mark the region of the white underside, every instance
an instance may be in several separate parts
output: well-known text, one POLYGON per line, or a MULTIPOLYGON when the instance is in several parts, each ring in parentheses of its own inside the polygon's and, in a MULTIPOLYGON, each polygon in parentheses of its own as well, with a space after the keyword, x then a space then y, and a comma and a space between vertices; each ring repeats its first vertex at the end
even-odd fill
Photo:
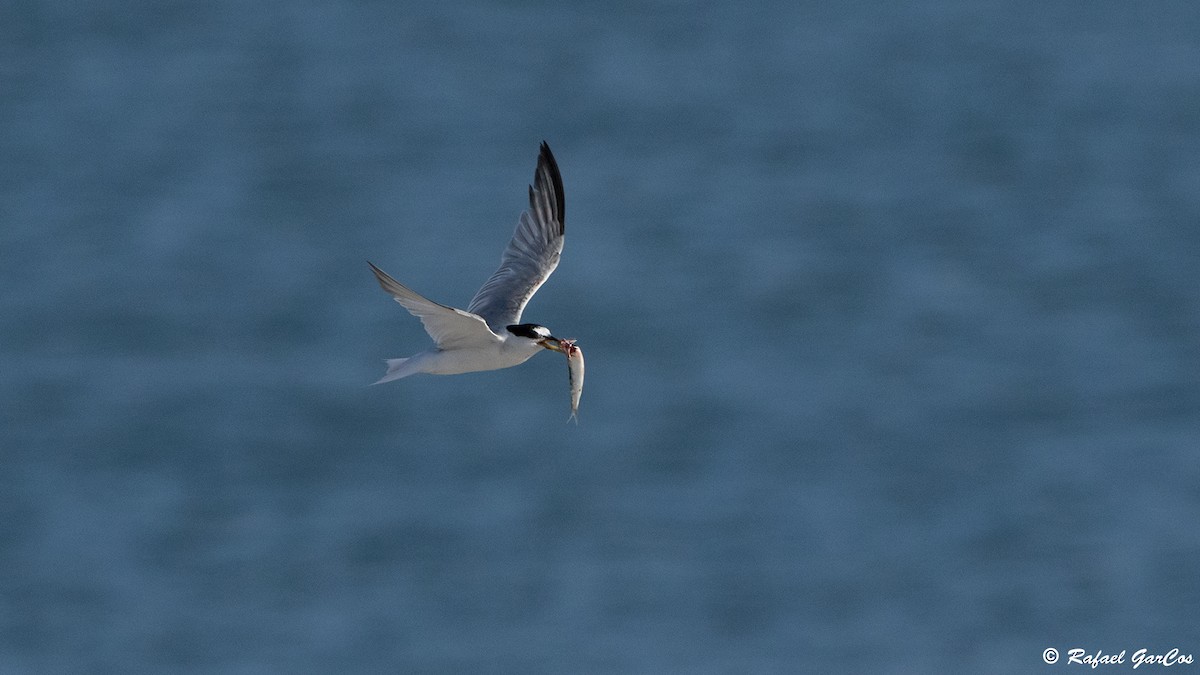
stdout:
POLYGON ((526 361, 544 348, 531 341, 523 340, 506 340, 484 348, 425 351, 404 359, 389 359, 387 373, 376 384, 387 382, 420 373, 448 375, 502 369, 518 365, 526 361))

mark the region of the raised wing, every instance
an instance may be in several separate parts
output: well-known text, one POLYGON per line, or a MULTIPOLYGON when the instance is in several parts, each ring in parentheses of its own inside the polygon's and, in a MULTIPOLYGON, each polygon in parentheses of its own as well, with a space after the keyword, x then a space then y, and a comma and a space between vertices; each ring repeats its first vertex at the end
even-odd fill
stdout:
POLYGON ((547 144, 542 142, 534 182, 529 189, 530 208, 522 213, 512 239, 503 254, 500 266, 475 295, 467 311, 480 315, 495 332, 502 332, 506 326, 519 323, 524 307, 557 266, 564 243, 565 221, 565 209, 563 185, 557 164, 547 144))
POLYGON ((440 349, 445 350, 483 345, 500 341, 500 337, 489 330, 487 324, 480 316, 434 302, 427 299, 404 286, 368 261, 381 287, 406 309, 421 320, 425 329, 440 349))

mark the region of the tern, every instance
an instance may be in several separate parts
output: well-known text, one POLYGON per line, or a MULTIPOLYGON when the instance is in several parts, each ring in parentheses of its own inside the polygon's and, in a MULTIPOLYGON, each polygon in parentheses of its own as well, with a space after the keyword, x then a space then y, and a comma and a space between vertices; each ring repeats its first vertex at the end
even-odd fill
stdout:
POLYGON ((419 318, 435 344, 432 348, 406 358, 386 359, 387 371, 378 384, 420 373, 445 375, 501 369, 519 365, 544 349, 565 353, 563 343, 545 327, 534 323, 521 323, 521 316, 527 303, 558 265, 564 241, 564 191, 558 166, 547 144, 542 141, 533 183, 529 188, 529 208, 521 214, 513 236, 502 256, 500 266, 478 291, 465 311, 428 300, 400 283, 368 261, 381 287, 409 312, 419 318))

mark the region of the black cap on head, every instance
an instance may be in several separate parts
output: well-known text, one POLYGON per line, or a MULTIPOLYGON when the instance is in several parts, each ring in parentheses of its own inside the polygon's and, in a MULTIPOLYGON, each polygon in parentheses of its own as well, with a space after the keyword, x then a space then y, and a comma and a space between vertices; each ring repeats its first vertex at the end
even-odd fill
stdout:
POLYGON ((546 328, 537 324, 528 323, 524 324, 509 325, 505 328, 514 335, 535 340, 539 340, 551 337, 550 331, 546 328))

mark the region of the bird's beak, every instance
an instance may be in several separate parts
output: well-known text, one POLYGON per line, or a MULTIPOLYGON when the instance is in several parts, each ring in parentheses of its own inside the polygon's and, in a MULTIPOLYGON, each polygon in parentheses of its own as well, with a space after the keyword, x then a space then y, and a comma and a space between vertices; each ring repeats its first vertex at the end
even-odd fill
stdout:
POLYGON ((552 336, 539 341, 538 343, 545 348, 550 350, 562 352, 563 350, 560 339, 559 339, 552 336))

